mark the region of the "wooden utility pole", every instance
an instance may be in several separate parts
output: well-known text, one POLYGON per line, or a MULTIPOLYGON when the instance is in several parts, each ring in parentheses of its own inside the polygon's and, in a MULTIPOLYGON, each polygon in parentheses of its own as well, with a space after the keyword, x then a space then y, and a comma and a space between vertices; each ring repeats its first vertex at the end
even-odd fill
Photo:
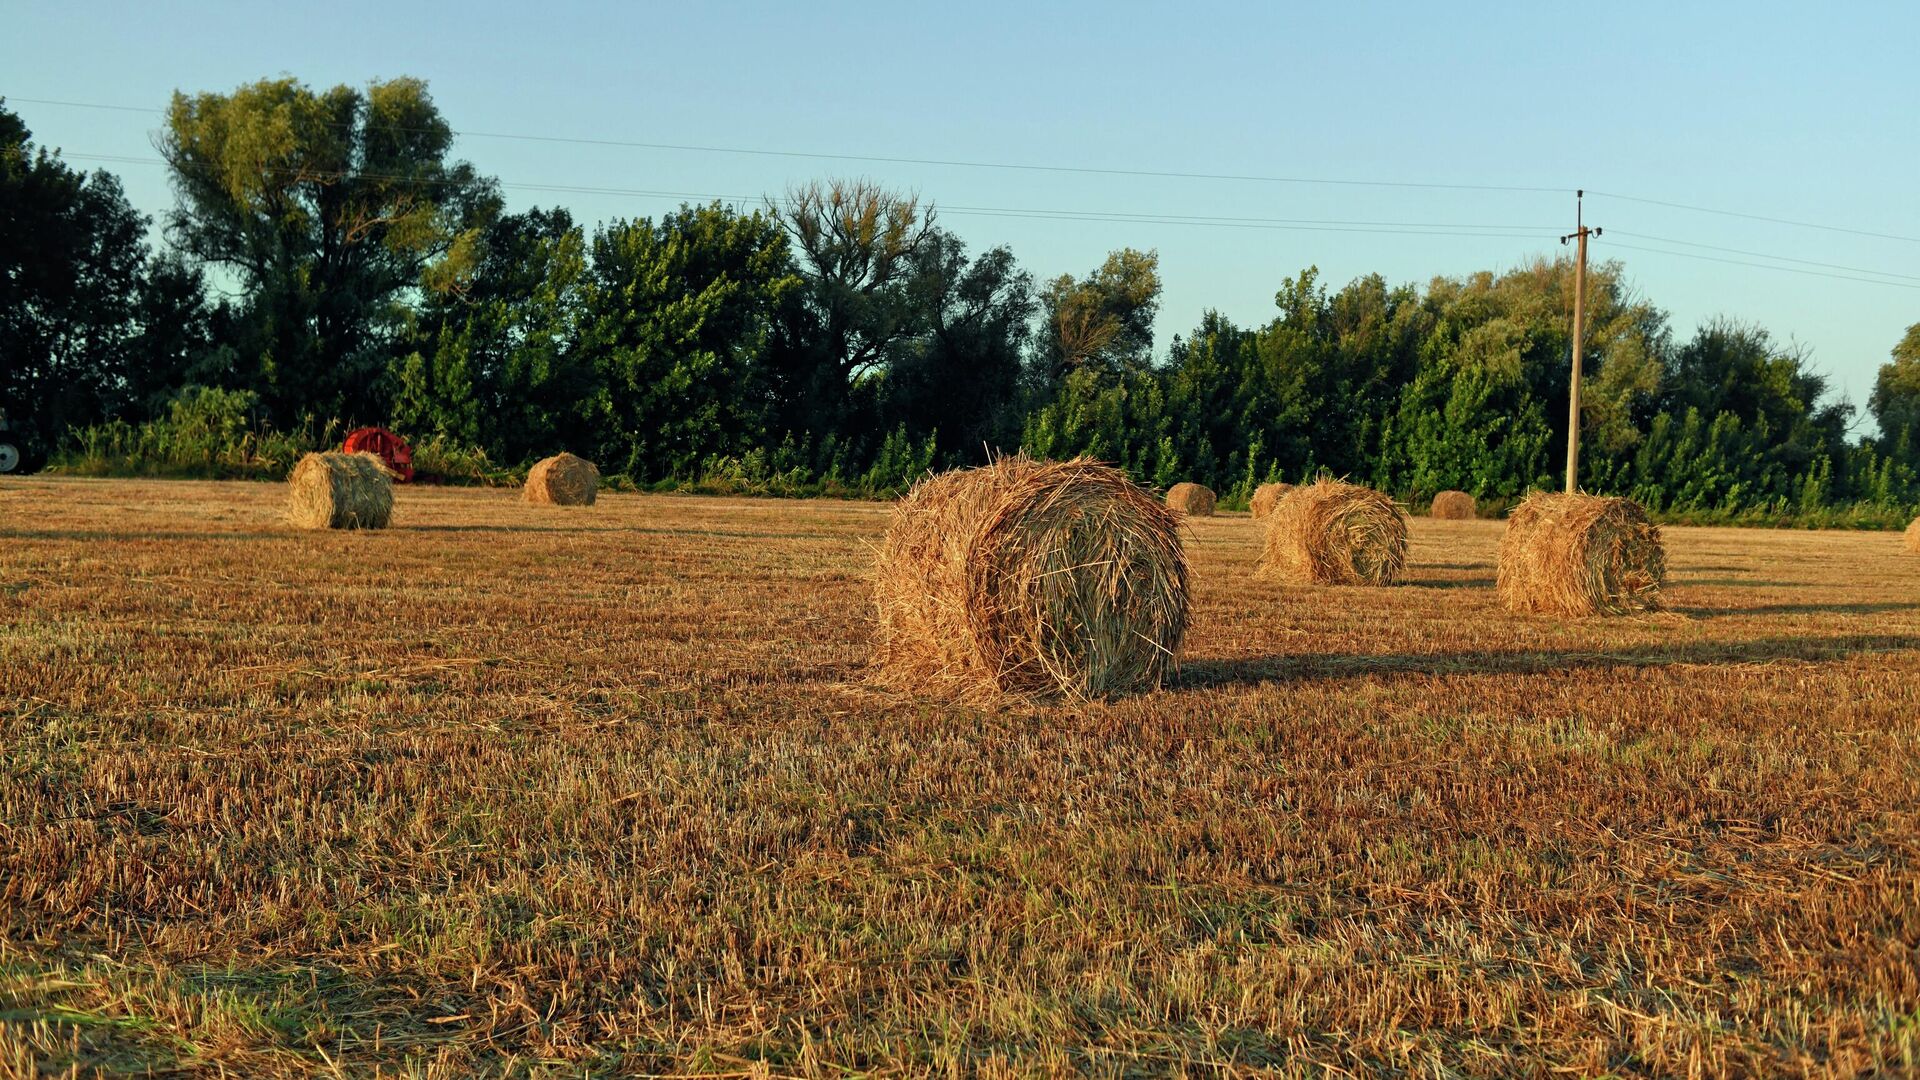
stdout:
POLYGON ((1582 208, 1584 190, 1576 190, 1576 232, 1560 238, 1563 245, 1570 239, 1577 239, 1569 409, 1569 424, 1566 475, 1566 492, 1572 494, 1578 491, 1578 464, 1581 417, 1581 384, 1584 323, 1585 273, 1588 237, 1601 235, 1602 229, 1584 227, 1582 208))

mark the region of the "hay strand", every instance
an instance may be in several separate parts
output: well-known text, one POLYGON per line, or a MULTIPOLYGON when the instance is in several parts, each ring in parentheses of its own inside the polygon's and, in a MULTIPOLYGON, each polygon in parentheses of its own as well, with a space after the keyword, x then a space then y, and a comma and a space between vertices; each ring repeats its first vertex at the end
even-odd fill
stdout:
POLYGON ((570 453, 564 452, 536 463, 530 470, 521 492, 526 502, 543 505, 580 506, 591 505, 595 502, 600 473, 594 464, 570 453))
POLYGON ((1256 520, 1265 518, 1271 514, 1281 498, 1293 489, 1293 485, 1279 482, 1262 483, 1254 492, 1249 503, 1251 514, 1256 520))
POLYGON ((1391 585, 1397 581, 1405 565, 1408 537, 1405 517, 1389 497, 1370 488, 1323 478, 1313 484, 1296 487, 1279 500, 1268 520, 1266 537, 1259 569, 1263 576, 1300 584, 1391 585))
POLYGON ((1191 482, 1182 482, 1174 485, 1168 490, 1165 501, 1167 506, 1186 515, 1199 517, 1212 516, 1215 512, 1217 500, 1215 493, 1204 485, 1191 482))
POLYGON ((1430 516, 1435 519, 1450 520, 1471 520, 1477 517, 1477 501, 1468 493, 1456 490, 1446 490, 1435 495, 1430 508, 1430 516))
POLYGON ((1156 687, 1173 669, 1187 622, 1188 568, 1180 537, 1178 516, 1115 469, 1086 459, 1050 464, 1009 456, 981 468, 943 473, 920 482, 895 508, 876 564, 877 666, 882 679, 906 690, 931 689, 961 697, 990 699, 1007 695, 1087 698, 1156 687))
POLYGON ((1498 592, 1512 611, 1577 616, 1657 610, 1665 572, 1665 557, 1660 532, 1637 503, 1623 498, 1535 491, 1512 511, 1499 553, 1498 592))
POLYGON ((384 528, 390 523, 393 499, 391 474, 378 457, 370 453, 321 452, 308 454, 298 463, 289 478, 288 520, 295 526, 312 529, 337 529, 384 528))

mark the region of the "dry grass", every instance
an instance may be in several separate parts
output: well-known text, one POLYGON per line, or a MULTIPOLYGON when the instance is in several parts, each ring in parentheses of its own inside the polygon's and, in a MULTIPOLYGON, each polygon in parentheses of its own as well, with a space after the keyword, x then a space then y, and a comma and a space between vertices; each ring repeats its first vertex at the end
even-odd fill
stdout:
POLYGON ((295 467, 287 480, 287 520, 298 527, 310 529, 381 529, 389 524, 393 505, 392 474, 378 456, 365 451, 308 453, 295 467))
POLYGON ((1431 517, 1444 520, 1471 520, 1477 517, 1477 505, 1474 497, 1463 491, 1450 490, 1437 493, 1431 503, 1429 512, 1431 517))
POLYGON ((1022 457, 1004 457, 985 467, 943 473, 920 482, 895 508, 875 566, 876 652, 882 676, 898 687, 989 699, 1004 695, 1064 695, 1079 698, 1158 687, 1175 665, 1187 622, 1188 571, 1176 516, 1116 469, 1086 460, 1045 464, 1022 457))
POLYGON ((1326 478, 1295 488, 1280 499, 1266 523, 1265 541, 1258 568, 1263 576, 1296 584, 1359 585, 1381 586, 1394 584, 1401 575, 1407 551, 1408 535, 1406 517, 1388 496, 1369 488, 1326 478))
POLYGON ((521 492, 525 501, 536 504, 566 506, 582 506, 595 504, 600 479, 599 472, 594 464, 570 453, 563 453, 538 461, 530 470, 521 492))
POLYGON ((1499 556, 1498 591, 1511 610, 1573 617, 1649 611, 1658 608, 1666 564, 1660 531, 1640 506, 1629 499, 1573 493, 1535 491, 1510 513, 1499 556))
POLYGON ((1215 513, 1217 498, 1212 490, 1198 483, 1181 482, 1168 489, 1165 500, 1167 506, 1185 515, 1197 517, 1211 516, 1215 513))
POLYGON ((1906 547, 1909 551, 1920 553, 1920 518, 1917 518, 1909 524, 1904 534, 1906 547))
POLYGON ((953 1074, 1902 1075, 1920 1063, 1920 564, 1887 535, 1670 528, 1666 614, 1560 624, 1505 612, 1492 586, 1500 523, 1415 520, 1402 588, 1310 590, 1248 579, 1260 531, 1244 517, 1192 521, 1193 622, 1180 681, 1152 695, 1006 712, 933 704, 869 686, 869 568, 886 507, 608 494, 590 518, 536 513, 505 491, 413 489, 402 527, 372 533, 296 533, 281 522, 277 486, 64 481, 0 479, 0 1075, 102 1068, 207 1077, 953 1074))
POLYGON ((1261 519, 1271 514, 1281 498, 1293 489, 1293 485, 1279 482, 1263 483, 1256 489, 1250 499, 1249 506, 1253 518, 1261 519))

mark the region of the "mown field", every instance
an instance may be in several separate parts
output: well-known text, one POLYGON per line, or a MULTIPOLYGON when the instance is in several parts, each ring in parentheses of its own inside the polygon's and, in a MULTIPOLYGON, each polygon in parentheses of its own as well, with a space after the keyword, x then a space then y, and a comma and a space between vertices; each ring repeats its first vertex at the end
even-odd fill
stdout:
POLYGON ((1295 588, 1252 580, 1257 527, 1243 515, 1194 523, 1195 619, 1177 685, 1107 704, 1000 710, 949 707, 869 685, 867 568, 887 510, 877 505, 611 495, 588 511, 527 507, 507 491, 403 489, 392 531, 300 534, 279 523, 281 488, 269 485, 24 479, 0 482, 0 1075, 436 1076, 965 1074, 1852 1075, 1920 1069, 1920 561, 1892 534, 1669 529, 1670 610, 1654 616, 1569 622, 1503 613, 1491 588, 1499 523, 1414 521, 1410 584, 1387 590, 1295 588))

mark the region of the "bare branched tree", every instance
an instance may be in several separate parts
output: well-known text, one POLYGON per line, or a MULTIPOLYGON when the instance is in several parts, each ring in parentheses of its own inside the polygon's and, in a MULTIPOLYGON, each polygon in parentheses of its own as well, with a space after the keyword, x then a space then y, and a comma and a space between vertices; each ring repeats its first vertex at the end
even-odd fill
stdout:
POLYGON ((922 208, 916 196, 893 193, 867 180, 834 180, 795 186, 788 191, 784 207, 774 207, 797 247, 813 287, 810 298, 823 335, 843 376, 854 380, 879 364, 892 343, 914 330, 906 291, 916 255, 934 233, 933 208, 922 208))

